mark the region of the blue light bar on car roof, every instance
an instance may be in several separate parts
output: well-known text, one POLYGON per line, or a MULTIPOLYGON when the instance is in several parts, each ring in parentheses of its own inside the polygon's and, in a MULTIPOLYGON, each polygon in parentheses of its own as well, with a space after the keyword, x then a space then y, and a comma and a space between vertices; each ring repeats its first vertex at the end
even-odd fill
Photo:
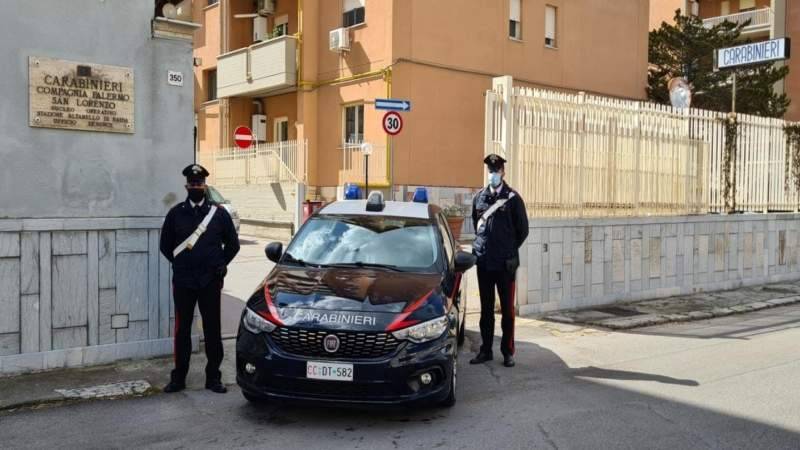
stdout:
POLYGON ((361 195, 360 188, 355 184, 349 184, 349 183, 345 185, 345 199, 350 200, 355 200, 360 199, 361 195))
POLYGON ((422 187, 416 187, 414 195, 412 200, 413 202, 422 203, 427 203, 428 201, 428 197, 426 188, 422 187))

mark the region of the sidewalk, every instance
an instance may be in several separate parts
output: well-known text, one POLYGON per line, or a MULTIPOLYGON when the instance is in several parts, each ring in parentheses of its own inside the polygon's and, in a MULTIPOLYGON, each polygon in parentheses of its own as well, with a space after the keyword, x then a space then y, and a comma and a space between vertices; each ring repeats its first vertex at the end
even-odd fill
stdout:
MULTIPOLYGON (((138 397, 159 394, 168 381, 173 364, 172 356, 168 357, 136 361, 128 360, 109 365, 77 369, 67 369, 0 378, 0 413, 18 408, 37 407, 86 400, 138 397)), ((187 380, 187 390, 204 390, 205 375, 204 370, 206 360, 205 355, 202 351, 193 353, 190 370, 187 380)), ((224 346, 225 358, 221 369, 223 382, 227 385, 235 384, 235 339, 228 339, 223 342, 224 346)))
POLYGON ((667 323, 709 319, 787 305, 800 302, 800 282, 793 282, 749 287, 728 291, 704 293, 660 299, 615 304, 579 310, 559 311, 544 315, 542 319, 554 322, 595 326, 616 330, 623 330, 667 323))

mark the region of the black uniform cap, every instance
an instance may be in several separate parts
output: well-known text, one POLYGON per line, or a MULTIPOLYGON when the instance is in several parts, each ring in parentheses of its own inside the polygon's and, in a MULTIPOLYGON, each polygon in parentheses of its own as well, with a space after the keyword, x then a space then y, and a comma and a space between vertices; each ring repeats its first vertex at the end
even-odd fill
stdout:
POLYGON ((506 160, 500 156, 496 154, 489 154, 483 161, 487 166, 490 171, 496 171, 504 168, 504 163, 505 165, 506 160))
POLYGON ((204 181, 209 174, 209 172, 202 166, 198 164, 192 164, 183 169, 182 173, 186 178, 188 183, 189 182, 204 181))

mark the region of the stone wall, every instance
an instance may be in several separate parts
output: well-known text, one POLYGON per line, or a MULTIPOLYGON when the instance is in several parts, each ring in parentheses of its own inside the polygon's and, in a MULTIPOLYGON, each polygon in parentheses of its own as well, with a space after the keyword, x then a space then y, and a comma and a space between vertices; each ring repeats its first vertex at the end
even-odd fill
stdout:
POLYGON ((601 219, 536 220, 530 222, 530 235, 521 252, 522 265, 518 274, 518 303, 521 314, 541 313, 554 310, 590 307, 620 301, 667 297, 705 291, 733 289, 741 286, 800 279, 800 265, 798 259, 800 228, 800 214, 755 214, 743 215, 601 219))
POLYGON ((0 373, 11 373, 105 363, 120 359, 163 355, 171 352, 174 326, 170 264, 159 252, 160 218, 123 218, 119 219, 59 219, 0 220, 0 310, 0 373))

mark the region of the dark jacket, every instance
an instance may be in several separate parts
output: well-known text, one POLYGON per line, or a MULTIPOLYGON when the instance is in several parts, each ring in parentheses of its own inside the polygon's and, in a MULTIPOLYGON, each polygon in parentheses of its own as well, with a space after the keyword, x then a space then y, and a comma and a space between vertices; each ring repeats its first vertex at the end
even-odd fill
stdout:
POLYGON ((209 212, 212 202, 207 198, 199 210, 195 211, 188 199, 172 208, 167 214, 162 228, 160 244, 161 253, 172 263, 174 285, 187 288, 198 289, 206 287, 211 281, 221 279, 224 275, 226 266, 231 262, 240 249, 238 237, 232 219, 224 208, 219 205, 206 230, 191 250, 187 249, 174 257, 173 252, 198 226, 209 212))
POLYGON ((477 257, 477 266, 486 270, 497 271, 515 270, 519 263, 519 248, 524 242, 528 235, 529 230, 527 213, 521 196, 512 189, 504 182, 501 191, 496 196, 488 187, 480 191, 473 199, 472 218, 476 233, 476 237, 473 246, 473 252, 477 257), (478 229, 478 222, 482 215, 499 199, 509 199, 505 204, 492 214, 486 222, 478 229))

